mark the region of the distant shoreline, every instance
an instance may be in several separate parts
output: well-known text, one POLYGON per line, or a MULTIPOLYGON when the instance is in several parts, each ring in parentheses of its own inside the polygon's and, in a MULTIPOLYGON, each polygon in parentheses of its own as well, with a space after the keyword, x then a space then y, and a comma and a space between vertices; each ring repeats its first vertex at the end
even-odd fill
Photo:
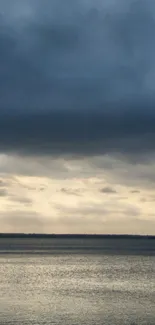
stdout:
POLYGON ((112 234, 50 234, 32 233, 0 233, 0 239, 3 238, 21 238, 19 239, 26 238, 40 238, 44 239, 51 238, 66 239, 64 238, 70 239, 74 239, 72 238, 79 239, 103 239, 155 239, 155 235, 138 235, 124 234, 120 235, 112 234))

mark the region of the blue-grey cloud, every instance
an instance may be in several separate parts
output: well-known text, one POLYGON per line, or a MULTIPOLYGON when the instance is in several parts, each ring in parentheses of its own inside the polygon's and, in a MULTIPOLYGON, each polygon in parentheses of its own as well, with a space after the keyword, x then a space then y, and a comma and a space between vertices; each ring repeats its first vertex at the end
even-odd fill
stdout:
POLYGON ((115 189, 109 186, 107 186, 101 189, 100 190, 101 193, 110 194, 116 194, 117 192, 115 189))
POLYGON ((115 2, 107 1, 73 1, 63 1, 39 0, 17 0, 13 2, 0 0, 0 7, 0 147, 1 152, 11 151, 32 154, 50 153, 55 154, 88 154, 113 152, 128 153, 146 153, 155 149, 155 100, 154 96, 155 84, 155 39, 154 35, 155 25, 155 5, 151 0, 145 1, 137 1, 129 0, 125 2, 119 0, 115 2))

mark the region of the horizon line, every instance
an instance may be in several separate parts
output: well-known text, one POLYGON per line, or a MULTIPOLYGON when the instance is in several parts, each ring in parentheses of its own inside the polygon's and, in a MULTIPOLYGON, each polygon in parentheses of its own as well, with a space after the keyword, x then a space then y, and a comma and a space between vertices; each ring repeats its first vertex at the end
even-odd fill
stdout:
POLYGON ((155 233, 154 235, 144 234, 104 234, 100 233, 102 234, 91 233, 93 234, 87 233, 64 233, 23 233, 17 232, 19 233, 5 232, 0 232, 0 238, 5 237, 29 237, 33 238, 38 237, 42 237, 48 238, 46 237, 52 238, 56 237, 71 238, 79 237, 83 238, 88 237, 93 238, 91 237, 113 238, 153 238, 155 239, 155 233))

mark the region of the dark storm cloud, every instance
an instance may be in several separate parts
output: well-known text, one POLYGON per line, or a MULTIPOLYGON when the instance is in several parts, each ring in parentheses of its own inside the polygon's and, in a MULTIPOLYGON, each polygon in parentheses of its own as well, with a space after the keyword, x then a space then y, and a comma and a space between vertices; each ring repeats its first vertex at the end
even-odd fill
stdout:
POLYGON ((155 150, 155 111, 154 107, 155 55, 155 38, 154 34, 155 26, 155 5, 151 0, 143 1, 137 1, 129 0, 124 3, 120 0, 113 4, 109 1, 98 2, 72 1, 54 1, 26 0, 6 1, 0 0, 0 148, 1 152, 15 152, 29 154, 88 154, 116 152, 128 154, 144 154, 155 150))

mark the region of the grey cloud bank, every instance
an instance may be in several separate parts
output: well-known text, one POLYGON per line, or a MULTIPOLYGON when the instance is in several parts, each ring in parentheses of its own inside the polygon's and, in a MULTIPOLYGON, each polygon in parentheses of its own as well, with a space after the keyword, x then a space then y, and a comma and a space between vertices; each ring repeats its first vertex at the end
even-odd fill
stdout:
POLYGON ((145 1, 101 1, 53 1, 49 0, 41 1, 14 1, 0 0, 0 146, 0 152, 15 152, 27 154, 69 154, 88 155, 120 152, 124 154, 144 155, 155 150, 155 100, 154 96, 155 84, 155 3, 149 0, 145 1))

